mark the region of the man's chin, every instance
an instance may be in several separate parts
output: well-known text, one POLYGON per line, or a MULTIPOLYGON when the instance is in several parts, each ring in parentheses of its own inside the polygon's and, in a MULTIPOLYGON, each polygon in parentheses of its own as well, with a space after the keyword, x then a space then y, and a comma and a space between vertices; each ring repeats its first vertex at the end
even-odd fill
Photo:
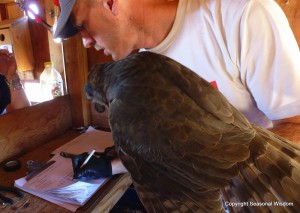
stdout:
POLYGON ((104 48, 104 53, 107 57, 108 56, 112 55, 109 50, 105 49, 104 48))
POLYGON ((111 54, 110 55, 113 60, 114 61, 118 61, 123 59, 127 57, 127 55, 123 56, 116 54, 113 53, 111 54))
POLYGON ((103 49, 104 48, 99 47, 101 46, 95 45, 94 44, 94 49, 97 51, 99 51, 103 49))
POLYGON ((123 58, 119 58, 117 55, 113 54, 111 56, 113 60, 113 61, 117 61, 123 58))
POLYGON ((129 55, 124 54, 126 55, 119 54, 114 52, 112 52, 105 48, 103 49, 104 48, 99 48, 96 46, 93 47, 98 51, 103 50, 104 55, 108 56, 112 56, 110 57, 115 61, 117 61, 123 59, 129 55))

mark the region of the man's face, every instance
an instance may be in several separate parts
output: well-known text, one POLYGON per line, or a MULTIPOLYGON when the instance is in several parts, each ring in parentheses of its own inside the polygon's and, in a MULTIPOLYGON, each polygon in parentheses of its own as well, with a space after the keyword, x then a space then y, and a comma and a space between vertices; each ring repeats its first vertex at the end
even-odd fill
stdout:
POLYGON ((130 44, 130 40, 128 34, 125 30, 121 30, 124 22, 120 16, 114 13, 109 5, 104 5, 103 1, 99 0, 97 1, 93 1, 88 3, 84 1, 77 1, 72 11, 72 15, 71 16, 75 25, 80 28, 83 42, 83 45, 87 48, 94 47, 98 50, 104 50, 105 55, 111 55, 114 60, 118 60, 125 57, 131 53, 133 45, 130 44))

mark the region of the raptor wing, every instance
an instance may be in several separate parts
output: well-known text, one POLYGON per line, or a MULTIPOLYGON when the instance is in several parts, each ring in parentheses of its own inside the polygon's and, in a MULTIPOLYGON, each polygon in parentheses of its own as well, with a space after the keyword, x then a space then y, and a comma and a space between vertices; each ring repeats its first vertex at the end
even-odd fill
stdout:
POLYGON ((198 76, 187 68, 168 58, 151 53, 144 53, 131 56, 119 62, 109 71, 114 80, 111 80, 106 92, 110 110, 109 118, 114 140, 121 160, 131 174, 141 200, 149 212, 215 212, 222 211, 222 206, 220 194, 220 188, 224 187, 238 172, 237 163, 245 160, 250 156, 248 147, 255 134, 250 123, 213 87, 206 81, 198 76))

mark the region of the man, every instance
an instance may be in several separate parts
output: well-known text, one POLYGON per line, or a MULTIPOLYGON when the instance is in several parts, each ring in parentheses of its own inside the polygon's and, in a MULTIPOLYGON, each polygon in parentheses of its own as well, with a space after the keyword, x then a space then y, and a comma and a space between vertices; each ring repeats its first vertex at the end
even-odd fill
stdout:
POLYGON ((58 22, 54 37, 67 38, 80 32, 86 48, 94 47, 99 50, 103 49, 106 55, 111 55, 114 60, 118 60, 127 56, 134 50, 138 49, 151 51, 171 57, 194 71, 217 87, 234 106, 238 109, 252 122, 265 128, 269 128, 292 140, 299 137, 300 109, 300 83, 300 59, 299 48, 283 12, 274 0, 149 0, 60 0, 62 12, 58 22), (287 135, 294 130, 294 135, 287 135))
POLYGON ((24 90, 17 72, 17 67, 15 59, 12 53, 10 53, 6 50, 0 50, 0 114, 4 114, 4 113, 30 106, 30 102, 28 100, 24 90))

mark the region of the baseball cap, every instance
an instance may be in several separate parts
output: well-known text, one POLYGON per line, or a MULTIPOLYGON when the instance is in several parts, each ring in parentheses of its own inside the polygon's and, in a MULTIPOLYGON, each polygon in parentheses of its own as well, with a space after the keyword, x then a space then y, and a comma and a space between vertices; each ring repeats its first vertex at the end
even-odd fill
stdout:
POLYGON ((70 17, 71 12, 76 1, 77 0, 59 0, 60 6, 61 12, 60 10, 60 15, 59 15, 56 27, 54 30, 54 38, 61 38, 63 39, 71 37, 78 33, 79 31, 74 25, 71 20, 70 17))

